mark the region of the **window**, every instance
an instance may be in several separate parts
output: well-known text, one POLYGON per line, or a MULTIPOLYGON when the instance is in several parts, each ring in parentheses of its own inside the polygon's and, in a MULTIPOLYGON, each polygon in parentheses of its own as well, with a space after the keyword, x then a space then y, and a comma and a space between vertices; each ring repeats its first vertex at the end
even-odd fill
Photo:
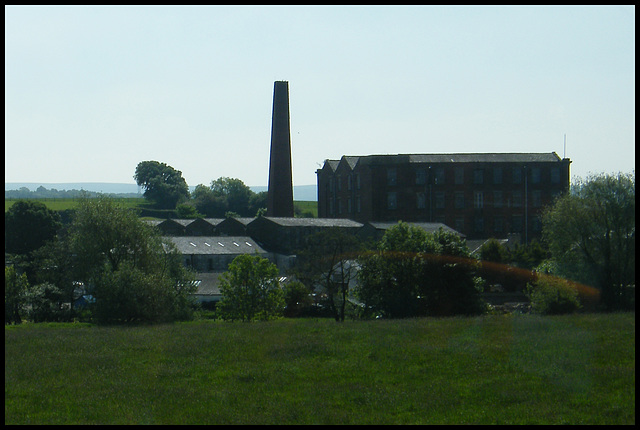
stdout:
POLYGON ((520 167, 514 167, 512 170, 512 178, 513 184, 518 184, 522 183, 522 168, 520 167))
POLYGON ((482 209, 483 207, 483 192, 479 191, 475 191, 477 192, 474 192, 474 208, 478 209, 482 209))
POLYGON ((532 203, 533 207, 538 208, 542 206, 542 192, 539 190, 536 190, 532 191, 532 203))
POLYGON ((502 191, 493 191, 493 204, 494 208, 502 208, 503 206, 503 195, 502 191))
POLYGON ((511 232, 514 233, 521 233, 522 231, 523 223, 523 219, 522 215, 514 215, 512 216, 511 225, 511 232))
POLYGON ((522 192, 520 191, 515 191, 513 192, 512 193, 512 201, 511 203, 512 207, 521 207, 522 205, 522 192))
POLYGON ((501 167, 497 167, 493 169, 493 183, 496 184, 502 184, 502 174, 503 172, 501 167))
POLYGON ((349 197, 347 200, 347 211, 350 215, 352 212, 352 199, 349 197))
POLYGON ((454 195, 454 205, 456 209, 464 209, 464 192, 455 192, 454 195))
POLYGON ((416 197, 417 209, 425 209, 426 207, 426 196, 424 192, 418 192, 420 193, 416 193, 416 197))
POLYGON ((387 171, 387 185, 392 186, 396 185, 397 183, 397 172, 396 168, 388 168, 387 171))
POLYGON ((533 167, 531 170, 531 182, 534 184, 539 184, 541 181, 541 169, 538 167, 533 167))
POLYGON ((474 230, 476 233, 480 233, 484 231, 484 221, 483 217, 475 217, 474 220, 474 230))
POLYGON ((443 192, 435 192, 435 208, 438 209, 444 209, 445 205, 445 193, 443 192))
POLYGON ((559 184, 560 182, 560 169, 556 167, 557 168, 552 168, 550 171, 550 179, 552 184, 559 184))
POLYGON ((483 184, 484 174, 484 170, 482 169, 475 169, 474 172, 474 184, 483 184))
POLYGON ((360 213, 361 211, 361 203, 360 196, 356 196, 356 209, 357 213, 360 213))
POLYGON ((464 169, 461 167, 456 167, 454 170, 454 182, 456 185, 460 185, 464 183, 464 169))
POLYGON ((359 190, 361 188, 360 177, 359 173, 357 173, 355 174, 356 182, 356 188, 359 190))
POLYGON ((395 192, 388 192, 387 195, 387 207, 389 210, 393 210, 397 209, 397 193, 395 192))
POLYGON ((456 231, 460 232, 464 232, 465 228, 464 219, 463 217, 456 217, 454 221, 455 229, 456 231))
POLYGON ((494 218, 494 229, 493 227, 494 232, 503 232, 504 228, 504 219, 502 216, 498 216, 494 218))
POLYGON ((442 167, 436 167, 434 171, 434 184, 439 185, 443 185, 445 182, 445 177, 444 168, 442 167))
POLYGON ((415 170, 415 180, 416 184, 421 185, 426 184, 426 169, 422 168, 415 170))
POLYGON ((352 190, 353 186, 353 176, 354 175, 350 174, 347 177, 347 188, 348 190, 352 190))

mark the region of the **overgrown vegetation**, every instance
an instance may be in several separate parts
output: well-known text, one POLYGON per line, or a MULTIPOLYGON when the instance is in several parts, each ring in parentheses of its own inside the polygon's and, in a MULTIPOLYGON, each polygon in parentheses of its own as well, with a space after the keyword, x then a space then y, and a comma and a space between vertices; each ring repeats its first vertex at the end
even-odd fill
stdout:
POLYGON ((5 327, 5 424, 502 424, 635 424, 635 315, 631 313, 579 314, 567 316, 506 315, 497 316, 334 322, 330 319, 288 319, 250 323, 199 322, 130 327, 101 327, 78 324, 27 324, 5 327))

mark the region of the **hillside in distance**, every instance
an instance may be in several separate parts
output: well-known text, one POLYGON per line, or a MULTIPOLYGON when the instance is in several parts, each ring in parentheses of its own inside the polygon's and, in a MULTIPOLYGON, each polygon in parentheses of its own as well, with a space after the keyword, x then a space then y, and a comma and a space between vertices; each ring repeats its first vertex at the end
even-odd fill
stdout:
MULTIPOLYGON (((12 190, 17 190, 24 188, 34 191, 41 187, 48 189, 65 190, 81 190, 111 194, 138 194, 142 195, 143 191, 137 184, 115 183, 90 182, 78 183, 43 183, 27 182, 23 183, 13 182, 5 182, 5 191, 12 190)), ((317 196, 316 185, 305 185, 295 186, 294 184, 293 190, 294 200, 299 201, 317 201, 317 196)), ((251 190, 257 193, 263 191, 267 191, 267 186, 250 186, 251 190)), ((189 191, 193 191, 195 187, 191 186, 189 191)))

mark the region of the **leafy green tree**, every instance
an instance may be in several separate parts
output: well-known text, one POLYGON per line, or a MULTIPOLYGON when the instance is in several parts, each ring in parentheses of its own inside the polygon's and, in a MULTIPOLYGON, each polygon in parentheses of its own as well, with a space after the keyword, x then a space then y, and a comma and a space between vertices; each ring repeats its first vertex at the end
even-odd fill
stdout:
POLYGON ((493 238, 485 242, 480 249, 479 254, 480 262, 479 275, 491 285, 495 287, 500 287, 505 291, 524 291, 526 285, 535 279, 535 275, 532 271, 533 268, 547 257, 548 252, 538 241, 534 240, 529 245, 522 245, 516 244, 514 251, 511 252, 497 240, 493 238))
POLYGON ((176 210, 176 214, 178 218, 185 219, 191 219, 200 218, 204 216, 199 213, 193 204, 189 203, 183 203, 177 205, 176 210))
POLYGON ((285 284, 283 288, 285 305, 284 314, 285 317, 295 317, 305 315, 313 304, 313 300, 311 296, 311 291, 305 284, 300 281, 295 280, 285 284))
POLYGON ((5 253, 26 255, 39 248, 56 236, 56 232, 61 226, 59 217, 57 213, 49 209, 42 202, 27 200, 19 200, 13 204, 5 214, 5 253))
POLYGON ((552 315, 572 313, 577 311, 582 308, 579 298, 578 290, 573 282, 564 279, 547 275, 540 275, 537 280, 527 286, 526 293, 530 300, 533 312, 543 314, 548 314, 552 315))
POLYGON ((262 208, 266 208, 267 192, 255 193, 239 179, 226 177, 221 177, 212 181, 210 187, 201 184, 197 185, 192 195, 192 199, 195 207, 198 211, 208 217, 222 218, 228 212, 232 212, 242 217, 256 216, 257 212, 262 208))
POLYGON ((29 284, 26 274, 18 274, 14 266, 5 266, 5 324, 17 323, 17 324, 21 323, 25 304, 27 291, 29 284))
POLYGON ((548 243, 558 274, 578 282, 596 287, 600 292, 601 304, 605 310, 612 311, 628 308, 635 305, 632 297, 625 295, 632 285, 635 289, 635 173, 611 175, 606 174, 589 176, 586 181, 577 180, 572 186, 571 192, 562 196, 549 208, 543 213, 543 236, 548 243))
POLYGON ((77 265, 76 260, 70 248, 70 243, 68 236, 65 232, 61 232, 58 236, 56 240, 48 242, 33 253, 33 265, 35 274, 34 279, 34 284, 52 284, 61 292, 62 298, 62 303, 70 303, 70 311, 67 316, 73 317, 74 295, 74 291, 78 285, 76 281, 79 279, 76 270, 77 265))
POLYGON ((471 259, 465 242, 455 234, 441 230, 434 233, 428 233, 418 227, 401 222, 385 233, 376 251, 360 259, 361 269, 359 273, 357 294, 367 307, 375 313, 386 317, 397 318, 430 315, 438 316, 462 314, 476 314, 482 311, 483 306, 475 282, 477 268, 475 260, 471 259))
POLYGON ((35 285, 27 289, 26 299, 27 309, 27 316, 30 321, 34 322, 57 321, 63 321, 68 319, 69 311, 64 310, 62 307, 64 297, 62 291, 54 285, 49 283, 44 283, 35 285))
POLYGON ((228 269, 220 278, 220 290, 222 294, 222 299, 217 306, 223 319, 247 321, 258 320, 267 320, 282 315, 284 307, 284 295, 279 283, 277 266, 268 260, 257 255, 253 256, 245 254, 237 257, 229 264, 228 269))
POLYGON ((316 233, 308 237, 304 248, 297 255, 296 276, 312 289, 327 296, 326 303, 336 321, 341 322, 345 320, 345 309, 351 281, 356 277, 357 266, 355 262, 362 248, 361 242, 352 234, 346 233, 336 228, 332 228, 324 231, 316 233))
POLYGON ((138 218, 134 212, 115 203, 111 198, 82 199, 69 232, 69 248, 75 259, 77 280, 93 288, 92 292, 96 300, 93 311, 100 322, 124 322, 137 321, 156 322, 189 317, 189 296, 195 289, 191 274, 182 266, 180 256, 172 244, 163 241, 158 232, 138 218))
POLYGON ((253 193, 249 200, 249 216, 257 217, 260 213, 264 211, 266 215, 267 200, 268 196, 268 192, 264 191, 263 192, 253 193))
POLYGON ((252 194, 254 194, 249 187, 244 184, 240 179, 226 177, 222 177, 211 182, 211 188, 214 194, 220 196, 225 197, 228 205, 228 210, 239 214, 242 216, 249 216, 249 205, 252 194))
POLYGON ((157 207, 165 209, 174 209, 179 202, 186 200, 190 197, 188 186, 181 172, 166 164, 155 161, 143 161, 137 165, 134 177, 138 185, 145 188, 144 197, 154 203, 157 207))
POLYGON ((204 185, 200 184, 195 187, 195 188, 192 194, 194 205, 197 211, 203 214, 207 217, 219 218, 223 218, 225 213, 228 211, 228 204, 225 196, 215 194, 212 189, 204 185))

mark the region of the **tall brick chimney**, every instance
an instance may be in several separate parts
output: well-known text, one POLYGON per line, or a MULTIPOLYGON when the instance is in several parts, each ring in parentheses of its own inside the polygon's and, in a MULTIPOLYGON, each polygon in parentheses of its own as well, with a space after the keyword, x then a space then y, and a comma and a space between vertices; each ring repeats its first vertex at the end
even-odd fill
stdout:
POLYGON ((289 94, 287 81, 275 81, 274 86, 270 156, 268 191, 267 208, 267 216, 278 217, 294 217, 293 200, 293 189, 291 159, 290 123, 289 108, 289 94))

